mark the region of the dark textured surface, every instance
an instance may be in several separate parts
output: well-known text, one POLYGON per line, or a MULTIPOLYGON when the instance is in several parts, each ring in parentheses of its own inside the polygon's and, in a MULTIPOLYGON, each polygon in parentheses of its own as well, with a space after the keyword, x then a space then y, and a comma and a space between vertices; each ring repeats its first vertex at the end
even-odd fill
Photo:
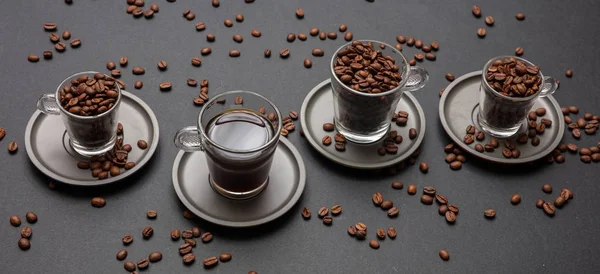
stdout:
MULTIPOLYGON (((394 273, 398 272, 531 273, 595 272, 600 266, 598 255, 600 218, 598 214, 598 164, 582 164, 575 155, 567 155, 567 162, 561 165, 513 168, 478 163, 472 158, 458 173, 450 170, 444 160, 443 146, 448 143, 438 119, 438 91, 448 84, 443 75, 450 70, 457 76, 480 69, 485 61, 497 55, 512 54, 518 45, 525 49, 524 57, 538 64, 546 74, 561 79, 561 88, 555 95, 561 105, 577 104, 583 113, 600 110, 600 98, 595 81, 598 69, 597 48, 600 26, 599 1, 382 1, 258 1, 249 5, 239 1, 224 1, 217 10, 207 1, 157 1, 161 11, 151 20, 133 18, 125 13, 126 1, 77 1, 70 7, 59 1, 6 1, 0 10, 0 43, 2 95, 0 102, 0 124, 8 133, 0 143, 0 245, 3 250, 0 260, 1 273, 124 273, 123 264, 115 259, 123 234, 134 234, 134 243, 126 248, 134 262, 154 251, 162 251, 163 260, 150 266, 146 273, 189 273, 203 271, 201 259, 229 251, 234 259, 218 266, 210 272, 245 273, 252 268, 260 273, 394 273), (391 177, 341 168, 320 156, 295 132, 289 138, 303 154, 308 173, 306 190, 298 205, 287 215, 264 227, 234 230, 182 218, 182 209, 171 184, 171 167, 177 151, 170 141, 176 129, 193 124, 199 109, 190 102, 199 89, 185 86, 185 78, 210 79, 210 95, 233 89, 254 90, 271 98, 282 111, 298 110, 308 90, 328 77, 328 56, 344 42, 340 33, 335 41, 314 38, 289 44, 284 37, 290 32, 307 32, 312 26, 334 32, 344 22, 357 38, 377 39, 395 44, 395 35, 402 34, 441 43, 437 61, 423 63, 432 77, 425 89, 415 94, 427 114, 427 133, 419 159, 429 162, 430 172, 424 175, 413 165, 391 177), (25 126, 35 107, 35 100, 43 93, 53 92, 59 82, 73 73, 86 70, 106 71, 105 62, 118 60, 124 54, 131 60, 122 77, 131 87, 136 79, 145 81, 143 90, 128 88, 155 109, 161 128, 161 143, 152 161, 136 175, 113 186, 98 188, 75 188, 61 185, 54 191, 47 188, 50 180, 30 165, 23 145, 25 126), (419 186, 433 185, 461 210, 455 225, 447 225, 434 206, 423 206, 417 197, 389 187, 394 179, 419 186), (185 267, 168 233, 174 228, 190 228, 196 224, 216 234, 213 242, 195 248, 196 264, 185 267), (29 63, 26 55, 54 49, 41 25, 48 20, 58 23, 60 33, 68 28, 74 38, 82 39, 82 47, 55 54, 54 60, 29 63), (399 236, 394 240, 384 239, 378 251, 348 236, 345 229, 360 220, 369 226, 368 239, 373 239, 375 228, 395 225, 399 236), (26 211, 35 211, 40 218, 33 226, 32 248, 25 252, 18 249, 19 229, 9 225, 9 215, 20 215, 23 221, 26 211), (551 219, 534 206, 536 198, 553 199, 564 186, 573 190, 575 197, 551 219), (372 206, 371 195, 378 190, 400 207, 398 219, 388 219, 384 212, 372 206), (494 15, 496 22, 484 39, 477 38, 476 29, 486 25, 471 15, 471 6, 477 2, 485 15, 494 15), (317 207, 341 204, 344 210, 331 227, 324 226, 316 216, 317 207), (195 32, 194 23, 183 19, 182 11, 189 8, 208 26, 204 32, 195 32), (324 48, 326 58, 311 57, 314 68, 304 69, 302 62, 314 46, 324 48), (213 54, 203 57, 202 68, 191 67, 190 61, 205 46, 213 47, 213 54), (240 12, 245 15, 245 21, 227 29, 222 22, 240 12), (105 196, 108 205, 100 210, 89 206, 92 196, 105 196), (9 155, 4 149, 14 139, 21 145, 16 155, 9 155), (307 204, 313 212, 313 219, 304 222, 299 210, 307 204), (148 224, 156 231, 150 240, 142 240, 141 231, 148 224), (171 92, 159 92, 158 83, 169 80, 175 84, 171 92), (495 220, 484 220, 483 209, 493 208, 498 212, 495 220), (130 70, 135 64, 147 68, 144 76, 133 76, 130 70), (540 191, 544 181, 552 184, 555 190, 551 196, 540 191), (523 201, 516 207, 509 203, 512 193, 520 193, 523 201), (292 51, 289 59, 281 60, 277 53, 285 46, 292 51), (169 69, 163 73, 156 68, 158 60, 168 61, 169 69), (437 254, 440 249, 449 250, 450 261, 442 261, 437 254), (149 208, 159 211, 156 221, 145 218, 149 208), (214 33, 218 38, 211 45, 204 40, 205 33, 214 33), (301 6, 307 15, 298 21, 293 12, 301 6), (231 38, 236 32, 244 35, 244 42, 238 45, 231 38), (240 58, 228 58, 229 49, 241 49, 240 58), (263 32, 259 39, 249 35, 253 27, 263 32), (574 69, 574 77, 568 80, 563 73, 568 68, 574 69), (265 47, 274 51, 270 59, 262 58, 265 47), (516 21, 516 12, 525 12, 526 21, 516 21)), ((577 145, 595 145, 599 137, 584 135, 577 145)), ((566 131, 565 142, 575 141, 566 131)), ((417 51, 406 49, 409 57, 417 51)))

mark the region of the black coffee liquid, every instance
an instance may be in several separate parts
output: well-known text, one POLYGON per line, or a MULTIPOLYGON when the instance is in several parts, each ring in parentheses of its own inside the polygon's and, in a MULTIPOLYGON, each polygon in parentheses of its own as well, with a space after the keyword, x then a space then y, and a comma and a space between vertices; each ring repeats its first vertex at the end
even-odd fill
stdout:
POLYGON ((233 152, 222 150, 213 146, 205 146, 207 156, 211 180, 220 187, 230 192, 237 193, 250 192, 260 187, 267 182, 272 160, 272 155, 276 148, 276 145, 257 152, 247 152, 262 146, 274 137, 275 132, 270 121, 259 114, 250 110, 228 110, 214 117, 206 126, 205 131, 210 139, 221 146, 238 152, 233 152))

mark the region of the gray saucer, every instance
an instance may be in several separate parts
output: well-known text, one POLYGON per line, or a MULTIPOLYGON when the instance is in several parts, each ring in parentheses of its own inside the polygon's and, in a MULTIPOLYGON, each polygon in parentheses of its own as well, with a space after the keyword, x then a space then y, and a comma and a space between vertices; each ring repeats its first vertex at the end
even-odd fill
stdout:
POLYGON ((222 196, 212 189, 209 182, 209 173, 206 158, 203 151, 193 152, 180 151, 176 157, 173 167, 172 176, 173 184, 178 197, 187 208, 201 218, 216 224, 231 227, 249 227, 266 223, 279 217, 291 209, 301 196, 305 187, 306 173, 303 161, 297 149, 286 138, 280 138, 274 157, 269 178, 269 184, 262 192, 255 197, 248 200, 233 200, 222 196))
MULTIPOLYGON (((463 139, 468 125, 473 125, 479 130, 481 130, 477 119, 479 108, 481 76, 481 71, 476 71, 464 75, 454 80, 445 90, 441 98, 439 105, 439 111, 440 119, 445 130, 452 140, 464 150, 472 154, 477 157, 490 161, 499 163, 512 164, 527 163, 544 157, 551 153, 561 141, 565 127, 562 117, 563 117, 560 107, 555 99, 551 96, 537 99, 532 109, 536 109, 542 107, 548 111, 543 118, 548 118, 552 120, 552 126, 546 128, 544 134, 538 135, 541 143, 537 146, 531 146, 531 140, 526 144, 521 144, 515 141, 515 146, 520 150, 521 154, 519 158, 506 158, 502 155, 503 143, 503 139, 497 138, 501 142, 500 147, 493 152, 477 152, 473 147, 478 143, 484 145, 489 142, 490 137, 486 136, 485 140, 481 141, 476 141, 470 145, 464 144, 463 139)), ((522 127, 517 134, 526 132, 527 128, 527 124, 525 121, 522 127)))
POLYGON ((118 115, 118 121, 124 125, 124 144, 130 144, 134 148, 128 155, 128 161, 135 162, 136 166, 129 170, 123 170, 120 175, 102 180, 92 177, 90 171, 80 169, 76 166, 77 162, 85 159, 73 150, 69 143, 69 139, 60 115, 47 115, 37 110, 30 119, 27 125, 25 136, 25 145, 28 156, 34 165, 43 173, 53 179, 67 184, 89 186, 108 184, 124 179, 134 173, 145 165, 155 152, 159 139, 159 128, 157 119, 149 106, 136 96, 126 91, 122 91, 123 96, 118 115), (150 146, 143 151, 137 147, 137 142, 141 139, 146 140, 150 146))
POLYGON ((322 145, 322 139, 325 135, 334 136, 336 132, 325 132, 323 129, 323 123, 332 123, 334 118, 333 99, 332 89, 330 83, 330 78, 315 86, 306 97, 301 108, 301 122, 306 138, 313 147, 320 153, 331 160, 339 164, 349 167, 361 169, 376 169, 391 166, 400 162, 407 158, 414 152, 415 152, 423 140, 425 133, 425 119, 424 112, 414 96, 407 92, 404 93, 397 106, 395 112, 402 110, 409 112, 409 117, 407 125, 401 127, 392 122, 391 125, 391 130, 397 130, 398 134, 403 136, 402 144, 398 144, 398 150, 397 154, 388 154, 381 156, 377 153, 377 149, 382 146, 382 141, 366 145, 361 145, 350 142, 347 142, 345 151, 341 152, 336 150, 334 144, 328 146, 322 145), (409 140, 409 128, 415 128, 418 133, 417 139, 409 140))

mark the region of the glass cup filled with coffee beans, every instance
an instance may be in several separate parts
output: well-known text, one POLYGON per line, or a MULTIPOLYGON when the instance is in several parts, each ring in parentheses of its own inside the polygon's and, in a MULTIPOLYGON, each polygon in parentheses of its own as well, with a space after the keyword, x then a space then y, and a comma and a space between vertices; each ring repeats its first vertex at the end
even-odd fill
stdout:
POLYGON ((45 94, 37 101, 37 108, 42 112, 49 115, 60 115, 65 126, 72 148, 79 154, 85 157, 100 155, 112 149, 117 139, 117 115, 122 96, 120 88, 115 79, 102 73, 91 71, 87 71, 71 75, 60 83, 55 93, 45 94))
POLYGON ((415 91, 422 88, 427 82, 429 77, 425 69, 415 66, 409 66, 407 61, 403 54, 392 46, 379 41, 367 40, 355 40, 339 48, 333 55, 331 61, 331 84, 334 96, 335 128, 350 141, 361 144, 373 143, 384 137, 389 130, 391 118, 399 101, 405 91, 415 91))
POLYGON ((543 75, 539 67, 527 60, 519 57, 509 56, 500 56, 491 59, 483 66, 480 90, 480 100, 478 118, 479 124, 484 132, 495 137, 506 138, 513 136, 518 132, 538 97, 544 97, 553 94, 559 86, 554 78, 543 75))
POLYGON ((274 154, 276 150, 282 128, 281 115, 278 109, 271 101, 256 93, 247 91, 231 91, 219 95, 211 99, 199 113, 196 126, 185 127, 177 132, 174 139, 175 146, 184 151, 203 151, 206 157, 209 171, 209 182, 214 190, 227 198, 236 199, 249 199, 261 193, 268 185, 269 175, 274 154))

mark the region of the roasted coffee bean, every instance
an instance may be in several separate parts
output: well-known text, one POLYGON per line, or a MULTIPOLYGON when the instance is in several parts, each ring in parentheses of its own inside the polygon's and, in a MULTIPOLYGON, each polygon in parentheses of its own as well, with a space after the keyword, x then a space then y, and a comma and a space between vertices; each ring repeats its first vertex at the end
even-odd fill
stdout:
POLYGON ((415 195, 417 191, 416 186, 414 185, 409 185, 407 189, 407 193, 410 195, 415 195))
POLYGON ((565 197, 565 200, 573 199, 573 194, 570 190, 565 188, 566 189, 562 189, 560 194, 564 199, 565 197))
POLYGON ((414 38, 412 37, 408 37, 406 44, 411 47, 414 46, 415 42, 416 42, 414 38))
POLYGON ((522 13, 517 13, 516 15, 516 19, 520 21, 524 20, 525 19, 525 15, 522 13))
POLYGON ((564 155, 560 154, 562 155, 559 155, 555 157, 555 161, 560 164, 560 163, 564 163, 565 159, 564 155))
POLYGON ((439 251, 439 255, 441 259, 445 261, 449 260, 449 254, 445 249, 444 251, 443 249, 439 251))
POLYGON ((132 243, 133 241, 133 236, 131 235, 126 235, 122 238, 122 242, 126 245, 128 245, 132 243))
POLYGON ((451 224, 455 223, 456 219, 456 216, 454 212, 449 210, 445 213, 445 218, 447 222, 447 223, 451 224))
POLYGON ((133 162, 127 162, 124 166, 125 171, 126 170, 129 170, 133 168, 134 166, 135 168, 135 163, 133 162))
POLYGON ((381 193, 377 192, 372 195, 372 200, 375 205, 379 206, 381 205, 383 201, 383 197, 381 193))
POLYGON ((117 166, 111 166, 109 170, 109 172, 112 178, 113 177, 120 175, 120 168, 117 166))
POLYGON ((476 5, 475 4, 472 8, 472 12, 475 17, 481 17, 482 12, 481 11, 480 7, 476 5))
POLYGON ((224 253, 219 256, 219 260, 222 262, 228 262, 232 259, 232 255, 228 253, 224 253))
POLYGON ((328 215, 329 211, 330 210, 326 207, 321 207, 318 211, 318 215, 320 218, 324 218, 323 217, 328 215))
POLYGON ((116 258, 118 261, 122 261, 126 258, 128 254, 127 250, 123 249, 119 250, 116 256, 116 258))
POLYGON ((485 37, 486 33, 486 29, 484 28, 479 28, 477 31, 477 35, 481 38, 485 37))
POLYGON ((436 194, 435 197, 438 204, 443 205, 444 205, 448 203, 448 199, 444 196, 440 194, 436 194))
POLYGON ((52 31, 56 30, 57 26, 57 24, 53 22, 48 22, 43 24, 44 30, 48 31, 52 31))
POLYGON ((521 199, 521 198, 519 194, 514 194, 511 198, 511 203, 514 205, 516 205, 520 203, 521 199))
POLYGON ((337 215, 341 214, 342 210, 342 207, 339 205, 334 205, 331 209, 331 214, 333 215, 337 215))
POLYGON ((309 32, 310 35, 313 36, 317 36, 319 33, 320 32, 318 28, 311 28, 309 32))
POLYGON ((304 67, 307 68, 311 68, 312 66, 312 61, 310 59, 306 58, 305 58, 303 62, 304 67))
POLYGON ((421 162, 419 166, 420 171, 423 173, 427 173, 429 169, 429 167, 427 163, 423 162, 421 162))
POLYGON ((153 231, 152 227, 148 226, 147 226, 143 229, 142 234, 143 238, 148 239, 153 235, 153 231))
POLYGON ((32 212, 27 212, 26 214, 26 218, 27 222, 31 223, 32 224, 36 222, 38 218, 36 214, 32 212))
POLYGON ((184 230, 181 233, 182 238, 186 239, 190 239, 194 237, 192 230, 188 229, 184 230))
POLYGON ((303 41, 307 40, 307 35, 303 33, 298 33, 297 37, 298 37, 299 40, 303 41))
POLYGON ((565 76, 569 78, 571 78, 573 75, 573 70, 569 69, 565 72, 565 76))
POLYGON ((580 156, 580 160, 584 163, 590 163, 591 161, 591 156, 587 155, 582 155, 584 156, 580 156))
POLYGON ((344 39, 347 41, 352 41, 353 39, 353 33, 351 32, 346 32, 344 35, 344 39))
POLYGON ((579 155, 590 155, 592 154, 590 149, 588 148, 581 148, 579 151, 579 155))
POLYGON ((423 194, 420 199, 423 204, 430 205, 433 203, 433 197, 425 194, 423 194))
POLYGON ((569 106, 568 109, 570 113, 574 114, 578 114, 579 112, 579 111, 578 107, 574 106, 569 106))
POLYGON ((380 245, 378 241, 374 240, 372 240, 369 242, 369 246, 374 249, 379 249, 380 245))
POLYGON ((549 202, 544 202, 543 206, 542 207, 544 211, 547 215, 552 216, 555 214, 555 208, 553 204, 549 202))
POLYGON ((214 42, 216 38, 214 34, 207 34, 206 37, 207 41, 210 42, 214 42))
POLYGON ((477 140, 482 141, 485 139, 485 133, 480 131, 481 132, 477 132, 476 135, 475 134, 477 140))
POLYGON ((203 243, 207 243, 211 241, 213 237, 213 236, 210 232, 206 232, 201 235, 201 239, 203 243))
MULTIPOLYGON (((162 258, 162 253, 158 252, 153 252, 149 254, 148 258, 149 262, 155 263, 156 262, 160 261, 162 258)), ((138 262, 138 266, 139 268, 139 264, 138 262)))
POLYGON ((140 260, 137 263, 137 268, 141 270, 147 269, 150 263, 148 259, 146 258, 144 258, 140 260))
POLYGON ((396 230, 395 228, 390 226, 387 230, 387 234, 390 239, 392 239, 396 238, 397 234, 396 230))
POLYGON ((280 52, 280 56, 281 58, 285 58, 289 57, 290 53, 290 50, 286 48, 282 49, 280 52))
POLYGON ((581 137, 581 133, 579 129, 575 128, 577 129, 573 129, 572 134, 574 138, 579 139, 581 137))
POLYGON ((459 208, 455 205, 452 204, 448 205, 448 210, 456 214, 456 216, 459 212, 459 208))
POLYGON ((180 255, 182 255, 182 256, 191 252, 193 248, 189 243, 185 243, 181 245, 180 246, 178 250, 180 255))
POLYGON ((329 38, 331 40, 336 40, 337 38, 337 33, 335 32, 330 32, 328 33, 327 34, 327 38, 329 38))
POLYGON ((134 88, 137 89, 141 89, 143 86, 143 82, 138 80, 138 82, 137 80, 134 84, 134 88))
POLYGON ((20 238, 18 242, 18 245, 20 249, 24 251, 30 249, 31 245, 29 240, 26 238, 20 238))
POLYGON ((53 58, 53 54, 52 52, 47 50, 48 51, 44 51, 42 55, 43 55, 44 59, 48 60, 53 58))
POLYGON ((80 46, 81 44, 81 40, 79 39, 73 39, 70 43, 71 47, 76 48, 80 46))
POLYGON ((238 50, 230 50, 229 52, 229 56, 232 57, 239 57, 241 54, 242 53, 238 50))
POLYGON ((491 16, 486 16, 485 19, 485 23, 490 26, 492 26, 493 25, 495 21, 493 17, 491 16))
POLYGON ((59 42, 55 44, 55 50, 59 52, 64 52, 66 49, 66 44, 62 42, 59 42))
POLYGON ((305 219, 310 219, 311 215, 311 214, 310 210, 306 207, 304 207, 301 212, 302 217, 305 219))
POLYGON ((219 260, 216 256, 212 256, 205 259, 203 261, 204 268, 211 268, 217 265, 219 261, 219 260))
POLYGON ((206 48, 202 48, 201 51, 201 55, 205 56, 210 54, 212 52, 211 48, 205 47, 206 48))
POLYGON ((136 264, 130 261, 126 261, 124 264, 124 269, 129 272, 132 272, 136 270, 136 264))
POLYGON ((350 236, 354 237, 356 235, 357 229, 356 230, 355 226, 349 226, 347 230, 347 232, 350 236))
POLYGON ((116 68, 116 64, 113 62, 107 62, 107 66, 106 64, 107 69, 112 70, 114 70, 116 68))
POLYGON ((555 198, 554 203, 555 207, 560 208, 562 208, 566 202, 566 198, 565 200, 563 196, 557 196, 559 197, 555 198))
POLYGON ((519 56, 523 55, 524 51, 525 50, 521 47, 517 47, 515 50, 515 54, 518 56, 519 56))
POLYGON ((332 142, 332 138, 329 136, 327 135, 323 137, 322 140, 322 144, 326 146, 329 146, 332 142))
POLYGON ((324 216, 322 219, 323 224, 327 225, 331 225, 333 221, 333 218, 330 216, 324 216))
POLYGON ((141 67, 137 66, 134 66, 132 69, 132 73, 135 75, 143 75, 145 73, 145 69, 141 67))
POLYGON ((10 221, 11 225, 12 225, 16 227, 20 226, 21 224, 21 220, 19 216, 14 215, 10 217, 10 221))
POLYGON ((151 219, 155 219, 157 216, 157 211, 155 210, 151 210, 147 211, 147 217, 151 219))
POLYGON ((291 42, 295 41, 296 37, 297 36, 293 33, 289 33, 291 34, 288 34, 286 40, 291 43, 291 42))
POLYGON ((50 33, 52 34, 49 34, 49 39, 52 41, 50 42, 56 43, 60 41, 60 36, 54 33, 50 33))
POLYGON ((23 227, 20 233, 22 238, 25 238, 30 239, 30 238, 32 234, 32 229, 30 227, 26 226, 24 227, 23 227))
POLYGON ((417 130, 415 128, 411 128, 410 130, 409 128, 409 138, 412 140, 416 138, 417 136, 417 130))
POLYGON ((476 144, 474 147, 477 152, 483 153, 484 151, 484 146, 483 146, 480 144, 476 144))
POLYGON ((196 215, 189 210, 187 208, 183 213, 183 217, 187 219, 196 219, 196 215))
POLYGON ((423 188, 423 193, 425 194, 433 197, 436 193, 436 189, 434 187, 430 186, 426 186, 424 187, 423 188))
POLYGON ((158 62, 157 65, 159 70, 163 70, 163 71, 167 69, 167 62, 163 60, 162 60, 158 62))
POLYGON ((578 118, 576 122, 578 127, 580 128, 584 128, 587 124, 586 120, 582 118, 578 118))
POLYGON ((383 201, 380 205, 380 206, 383 210, 387 210, 393 207, 393 202, 389 200, 387 200, 383 201))
POLYGON ((380 228, 379 227, 376 231, 376 234, 378 238, 382 240, 385 239, 386 233, 384 229, 380 228))
POLYGON ((327 34, 323 31, 322 30, 319 34, 319 39, 322 40, 326 40, 327 36, 327 34))
POLYGON ((364 223, 360 222, 358 222, 355 226, 358 231, 367 231, 367 227, 364 223))
POLYGON ((593 153, 590 157, 593 162, 600 162, 600 153, 593 153))
POLYGON ((445 78, 449 81, 451 82, 454 81, 455 77, 452 73, 448 72, 445 74, 445 78))
POLYGON ((392 184, 392 188, 397 189, 403 189, 404 185, 404 184, 398 181, 394 181, 392 184))
POLYGON ((189 253, 185 255, 184 255, 182 259, 183 263, 187 265, 191 264, 195 261, 195 257, 193 253, 189 253))
POLYGON ((38 58, 40 57, 34 54, 29 54, 27 58, 29 62, 38 62, 40 58, 38 58))
POLYGON ((106 200, 104 198, 98 197, 94 197, 93 199, 92 197, 91 204, 92 206, 97 208, 101 208, 105 206, 106 204, 106 200))

